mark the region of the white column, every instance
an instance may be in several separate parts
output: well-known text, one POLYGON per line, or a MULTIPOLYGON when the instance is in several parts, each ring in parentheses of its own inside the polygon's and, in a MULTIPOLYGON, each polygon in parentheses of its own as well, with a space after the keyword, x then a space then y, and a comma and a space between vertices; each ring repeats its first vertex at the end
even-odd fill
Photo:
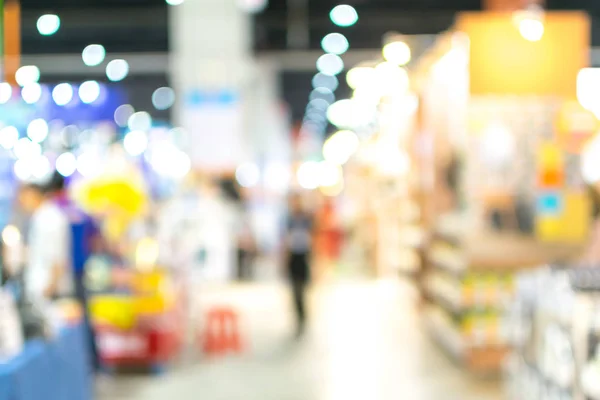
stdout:
POLYGON ((245 87, 247 80, 247 72, 251 63, 251 50, 252 40, 250 18, 238 5, 238 0, 186 0, 180 6, 170 6, 171 69, 171 81, 178 95, 178 100, 174 116, 175 123, 186 129, 190 135, 190 155, 196 168, 208 170, 232 170, 244 157, 246 136, 244 118, 245 87))

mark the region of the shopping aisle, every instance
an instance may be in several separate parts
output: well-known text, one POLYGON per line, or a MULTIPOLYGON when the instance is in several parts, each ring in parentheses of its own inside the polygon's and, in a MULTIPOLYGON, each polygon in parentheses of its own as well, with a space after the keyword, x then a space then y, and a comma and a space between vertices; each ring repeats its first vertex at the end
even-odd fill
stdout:
POLYGON ((114 382, 104 379, 99 383, 100 400, 163 400, 167 399, 188 400, 394 400, 502 400, 498 384, 477 382, 461 372, 433 347, 422 331, 415 307, 415 293, 410 285, 396 280, 376 281, 345 281, 321 285, 312 292, 311 300, 314 320, 310 334, 298 343, 291 338, 291 317, 287 311, 289 302, 285 288, 279 285, 234 287, 225 289, 202 290, 199 299, 200 305, 232 303, 242 312, 244 327, 249 340, 247 353, 243 356, 217 360, 192 361, 196 357, 189 352, 179 367, 161 377, 123 377, 114 382))

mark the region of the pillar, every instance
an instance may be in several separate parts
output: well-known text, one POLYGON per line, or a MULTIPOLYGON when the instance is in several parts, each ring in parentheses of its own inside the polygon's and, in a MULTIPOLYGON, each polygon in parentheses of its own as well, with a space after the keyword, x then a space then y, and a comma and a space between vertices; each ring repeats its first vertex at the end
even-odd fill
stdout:
POLYGON ((239 7, 237 0, 186 0, 179 6, 170 6, 171 69, 171 81, 178 96, 177 106, 174 111, 174 122, 189 131, 190 145, 189 151, 195 168, 210 171, 231 171, 243 160, 246 146, 244 117, 245 87, 251 59, 252 34, 250 16, 239 7))

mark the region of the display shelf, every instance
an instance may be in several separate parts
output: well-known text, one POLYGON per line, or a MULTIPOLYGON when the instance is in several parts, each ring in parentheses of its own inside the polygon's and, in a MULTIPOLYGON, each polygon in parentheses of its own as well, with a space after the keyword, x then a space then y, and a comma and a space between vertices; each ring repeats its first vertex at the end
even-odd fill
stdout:
POLYGON ((429 306, 424 313, 426 326, 431 335, 437 344, 455 361, 465 366, 468 370, 479 373, 491 373, 499 371, 501 367, 508 350, 505 345, 496 341, 475 341, 462 333, 459 327, 457 327, 447 315, 443 309, 435 306, 429 306))
POLYGON ((498 271, 505 272, 522 270, 553 262, 562 262, 571 260, 581 254, 581 246, 575 245, 558 245, 538 242, 531 238, 515 234, 501 234, 486 232, 481 232, 469 235, 463 239, 461 246, 457 246, 447 243, 442 240, 435 240, 430 247, 429 254, 430 261, 437 267, 456 274, 463 274, 468 271, 498 271))
POLYGON ((512 292, 503 282, 492 284, 471 285, 474 287, 468 287, 464 281, 439 271, 431 271, 424 279, 424 287, 430 297, 439 305, 451 311, 456 314, 469 310, 498 309, 504 305, 512 292))

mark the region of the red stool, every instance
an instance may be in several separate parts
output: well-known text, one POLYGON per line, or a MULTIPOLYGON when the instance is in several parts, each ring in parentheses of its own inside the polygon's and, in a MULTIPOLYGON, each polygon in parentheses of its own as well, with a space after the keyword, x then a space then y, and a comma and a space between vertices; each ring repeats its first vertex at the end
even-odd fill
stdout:
POLYGON ((229 352, 233 352, 238 354, 242 352, 242 346, 238 323, 238 315, 233 309, 226 307, 218 307, 209 311, 206 316, 206 324, 202 340, 202 347, 205 354, 212 355, 223 355, 229 352))

